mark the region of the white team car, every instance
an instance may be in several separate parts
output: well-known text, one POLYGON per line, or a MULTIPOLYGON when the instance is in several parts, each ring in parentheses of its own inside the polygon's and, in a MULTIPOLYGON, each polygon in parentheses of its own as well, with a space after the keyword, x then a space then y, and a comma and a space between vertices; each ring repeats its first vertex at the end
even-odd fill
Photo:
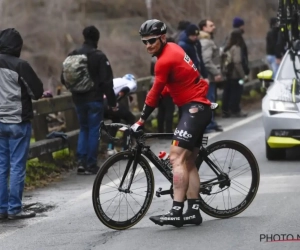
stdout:
POLYGON ((268 85, 267 88, 266 94, 262 101, 263 123, 265 134, 266 156, 269 160, 275 160, 284 159, 286 154, 286 149, 294 147, 300 146, 300 91, 299 93, 300 85, 300 81, 296 80, 295 68, 300 69, 300 65, 298 56, 295 57, 295 66, 288 51, 285 55, 282 61, 277 73, 272 81, 272 76, 273 72, 271 70, 267 70, 260 73, 256 76, 263 82, 263 86, 268 85))

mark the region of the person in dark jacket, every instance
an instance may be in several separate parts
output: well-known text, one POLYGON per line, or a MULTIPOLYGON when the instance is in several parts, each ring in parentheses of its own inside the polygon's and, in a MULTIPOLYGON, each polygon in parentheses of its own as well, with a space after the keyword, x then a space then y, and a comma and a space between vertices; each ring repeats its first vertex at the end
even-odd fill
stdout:
POLYGON ((178 44, 179 40, 181 39, 182 35, 184 32, 186 28, 190 23, 191 22, 184 20, 180 20, 182 21, 179 21, 177 29, 177 32, 175 34, 174 33, 172 37, 174 40, 174 42, 178 44))
POLYGON ((240 104, 243 91, 243 84, 246 78, 246 74, 245 70, 243 66, 243 51, 244 41, 241 32, 237 30, 232 32, 227 46, 226 46, 224 51, 230 53, 232 66, 230 71, 227 76, 227 81, 224 87, 222 99, 222 110, 224 118, 233 117, 237 117, 239 118, 248 116, 247 114, 241 110, 240 104))
POLYGON ((23 44, 23 40, 19 32, 14 27, 0 31, 0 129, 0 219, 22 219, 36 216, 34 212, 27 212, 22 210, 22 199, 26 170, 26 164, 29 148, 32 128, 31 123, 33 116, 32 99, 37 100, 43 96, 43 84, 32 68, 29 63, 19 58, 23 44), (8 189, 8 178, 9 180, 9 192, 8 189))
POLYGON ((238 31, 240 32, 242 36, 241 44, 242 56, 242 64, 244 72, 245 72, 246 78, 247 79, 250 72, 249 66, 248 53, 248 49, 244 39, 243 36, 245 32, 245 27, 244 29, 245 24, 244 20, 242 18, 236 17, 233 20, 233 28, 234 28, 232 32, 238 31))
POLYGON ((181 46, 186 53, 191 59, 199 71, 202 77, 207 80, 208 76, 202 57, 202 51, 201 44, 199 41, 199 34, 200 32, 198 26, 194 24, 189 24, 185 30, 184 34, 181 36, 181 40, 179 40, 178 45, 181 46))
POLYGON ((244 71, 246 75, 246 79, 247 79, 250 72, 249 66, 248 53, 248 49, 243 37, 243 35, 245 32, 245 22, 242 18, 238 17, 235 17, 232 22, 233 29, 230 33, 225 39, 225 41, 221 50, 222 51, 224 51, 226 47, 228 48, 230 40, 231 34, 234 32, 240 32, 242 36, 241 46, 242 52, 242 63, 244 71))
POLYGON ((279 66, 280 61, 276 60, 277 40, 279 32, 279 28, 277 25, 277 18, 274 17, 270 19, 270 29, 267 33, 266 40, 266 58, 269 65, 273 72, 273 78, 276 74, 279 66))
MULTIPOLYGON (((117 111, 116 97, 113 88, 113 73, 109 61, 104 53, 96 48, 100 37, 100 31, 94 26, 89 26, 83 29, 84 43, 80 48, 73 51, 68 55, 77 55, 89 53, 88 62, 88 70, 91 78, 95 85, 88 91, 84 93, 72 93, 73 100, 75 104, 80 126, 80 129, 77 148, 78 168, 77 172, 80 174, 84 173, 87 174, 96 174, 99 169, 97 165, 97 160, 99 141, 99 132, 100 124, 103 119, 104 110, 103 97, 104 93, 106 95, 109 107, 113 110, 117 111)), ((65 80, 62 73, 61 81, 65 85, 65 80)))

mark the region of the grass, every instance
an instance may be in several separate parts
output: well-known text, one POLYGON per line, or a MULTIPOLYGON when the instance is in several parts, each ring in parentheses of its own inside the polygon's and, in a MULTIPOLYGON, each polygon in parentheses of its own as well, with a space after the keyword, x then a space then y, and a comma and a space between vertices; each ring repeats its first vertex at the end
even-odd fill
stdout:
POLYGON ((26 173, 25 186, 26 190, 33 189, 37 187, 43 187, 54 181, 59 180, 61 177, 62 173, 66 172, 74 168, 75 164, 75 160, 73 152, 70 152, 68 148, 66 148, 52 153, 54 161, 52 163, 46 162, 41 162, 36 158, 28 160, 26 166, 26 173))

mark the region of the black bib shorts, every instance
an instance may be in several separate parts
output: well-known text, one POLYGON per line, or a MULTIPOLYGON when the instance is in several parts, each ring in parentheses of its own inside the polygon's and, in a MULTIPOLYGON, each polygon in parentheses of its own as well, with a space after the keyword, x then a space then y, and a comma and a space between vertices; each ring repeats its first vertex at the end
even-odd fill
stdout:
POLYGON ((210 105, 205 104, 197 102, 191 102, 180 107, 182 115, 178 124, 174 132, 172 144, 174 146, 176 146, 193 151, 194 148, 199 148, 202 144, 203 135, 207 126, 208 126, 211 121, 212 117, 212 111, 210 105))

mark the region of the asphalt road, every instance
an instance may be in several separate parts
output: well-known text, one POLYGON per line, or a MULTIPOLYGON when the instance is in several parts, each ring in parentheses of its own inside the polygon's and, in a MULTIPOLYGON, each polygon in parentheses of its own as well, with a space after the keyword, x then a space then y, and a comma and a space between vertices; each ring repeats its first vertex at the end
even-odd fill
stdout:
MULTIPOLYGON (((0 250, 63 250, 116 249, 129 250, 151 249, 162 250, 193 249, 227 250, 238 249, 300 249, 300 241, 266 242, 265 236, 279 238, 276 234, 281 234, 280 239, 287 239, 282 234, 289 235, 289 239, 300 237, 300 216, 299 212, 300 202, 300 157, 298 152, 290 152, 288 159, 284 161, 270 162, 265 158, 264 143, 264 134, 260 114, 252 111, 252 117, 245 119, 227 119, 219 122, 226 128, 224 132, 210 135, 209 143, 223 139, 229 139, 236 140, 246 145, 254 154, 260 166, 261 180, 257 195, 253 202, 242 214, 230 219, 216 219, 202 213, 205 222, 200 226, 187 226, 179 229, 168 226, 161 227, 154 224, 147 218, 154 214, 160 214, 168 210, 172 204, 169 196, 158 198, 154 196, 152 204, 145 217, 136 226, 124 231, 115 231, 107 228, 99 221, 94 212, 92 205, 91 192, 94 176, 78 176, 73 172, 65 176, 63 180, 45 188, 26 193, 24 201, 26 204, 38 202, 52 209, 46 212, 39 213, 36 218, 20 221, 8 221, 0 222, 0 250)), ((155 189, 168 186, 164 178, 158 171, 153 169, 155 176, 155 189)), ((153 143, 153 148, 156 153, 169 147, 169 142, 153 143)))

